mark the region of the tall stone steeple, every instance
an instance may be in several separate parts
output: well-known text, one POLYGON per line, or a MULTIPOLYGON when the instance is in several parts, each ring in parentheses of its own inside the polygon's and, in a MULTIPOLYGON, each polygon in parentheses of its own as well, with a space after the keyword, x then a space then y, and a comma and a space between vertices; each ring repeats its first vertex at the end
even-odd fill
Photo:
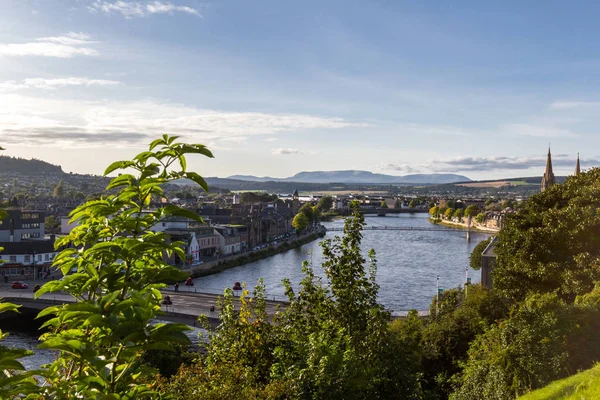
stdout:
POLYGON ((551 152, 549 147, 547 158, 546 169, 542 179, 541 186, 541 190, 544 191, 552 185, 555 184, 555 178, 552 167, 551 152))
POLYGON ((577 159, 575 173, 574 175, 577 176, 581 172, 580 165, 580 161, 579 154, 578 152, 577 159))

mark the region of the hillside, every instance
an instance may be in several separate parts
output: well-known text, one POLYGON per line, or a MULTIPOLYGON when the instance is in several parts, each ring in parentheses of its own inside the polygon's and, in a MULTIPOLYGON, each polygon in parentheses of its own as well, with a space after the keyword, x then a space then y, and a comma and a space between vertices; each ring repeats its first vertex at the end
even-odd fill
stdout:
POLYGON ((571 400, 594 399, 600 398, 600 364, 590 369, 561 380, 556 381, 545 387, 534 391, 526 395, 519 397, 519 400, 541 400, 552 399, 571 400))
POLYGON ((25 159, 6 156, 0 156, 0 171, 4 172, 25 174, 29 174, 33 173, 37 174, 41 173, 56 174, 63 174, 62 168, 58 165, 54 165, 44 161, 35 159, 25 159))
POLYGON ((470 182, 469 178, 461 175, 451 174, 417 174, 401 176, 388 175, 358 170, 343 170, 339 171, 306 171, 300 172, 291 177, 283 178, 259 177, 248 175, 234 175, 227 178, 230 179, 259 182, 265 182, 269 181, 280 182, 328 183, 370 184, 442 184, 460 182, 470 182))

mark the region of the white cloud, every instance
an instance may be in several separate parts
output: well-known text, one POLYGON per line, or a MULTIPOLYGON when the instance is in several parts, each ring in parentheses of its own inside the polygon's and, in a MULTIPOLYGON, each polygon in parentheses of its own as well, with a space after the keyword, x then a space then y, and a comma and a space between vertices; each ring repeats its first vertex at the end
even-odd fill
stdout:
MULTIPOLYGON (((405 169, 397 168, 396 164, 390 164, 388 169, 399 170, 406 172, 410 172, 424 170, 435 172, 459 172, 508 171, 537 169, 543 172, 547 159, 545 155, 538 156, 525 156, 521 157, 511 156, 477 157, 462 156, 453 158, 435 159, 421 165, 409 166, 405 169)), ((553 167, 575 167, 575 162, 576 158, 574 155, 560 154, 553 154, 552 159, 553 167)), ((600 164, 600 158, 581 158, 582 164, 589 166, 600 164)))
POLYGON ((273 155, 285 155, 298 154, 301 152, 297 149, 291 148, 279 148, 277 149, 273 149, 272 152, 273 155))
POLYGON ((272 138, 267 138, 263 140, 266 142, 274 142, 278 140, 278 138, 270 137, 272 138))
POLYGON ((0 91, 15 91, 25 89, 35 89, 52 90, 59 87, 74 86, 112 86, 119 85, 120 81, 97 79, 93 79, 74 77, 70 77, 66 78, 54 78, 50 79, 42 78, 29 78, 25 79, 21 82, 11 81, 0 82, 0 91))
POLYGON ((551 103, 550 108, 555 109, 569 109, 585 107, 596 107, 600 106, 600 102, 582 101, 556 101, 556 102, 551 103))
POLYGON ((101 11, 107 14, 119 13, 128 19, 136 17, 145 17, 154 14, 171 14, 174 12, 181 12, 201 17, 201 15, 197 9, 187 6, 180 6, 169 3, 155 1, 144 3, 136 1, 125 1, 121 0, 115 1, 97 0, 87 8, 93 12, 101 11))
POLYGON ((44 145, 68 147, 107 145, 126 145, 139 146, 164 133, 179 135, 190 141, 223 143, 228 142, 241 142, 246 138, 253 135, 271 135, 286 132, 319 129, 337 129, 368 126, 338 118, 327 118, 298 114, 275 114, 244 112, 228 112, 202 109, 184 105, 147 100, 126 102, 122 101, 82 101, 60 100, 55 98, 27 96, 15 93, 0 93, 0 138, 3 143, 17 143, 27 145, 44 145))
POLYGON ((34 42, 20 43, 0 43, 0 56, 36 56, 66 58, 71 58, 77 55, 91 56, 95 56, 99 54, 97 50, 85 46, 95 43, 91 41, 87 34, 71 32, 63 36, 45 37, 36 39, 34 42))

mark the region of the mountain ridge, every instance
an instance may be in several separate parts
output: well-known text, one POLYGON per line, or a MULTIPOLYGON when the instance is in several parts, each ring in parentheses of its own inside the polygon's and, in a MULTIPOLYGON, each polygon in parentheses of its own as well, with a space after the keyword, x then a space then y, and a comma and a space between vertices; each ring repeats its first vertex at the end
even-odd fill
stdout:
POLYGON ((277 182, 295 182, 318 183, 361 183, 384 184, 441 184, 463 182, 471 182, 471 179, 463 175, 453 174, 413 174, 401 176, 383 174, 360 170, 339 170, 337 171, 303 171, 298 173, 293 176, 285 178, 259 177, 251 175, 233 175, 225 178, 245 181, 264 182, 272 181, 277 182))

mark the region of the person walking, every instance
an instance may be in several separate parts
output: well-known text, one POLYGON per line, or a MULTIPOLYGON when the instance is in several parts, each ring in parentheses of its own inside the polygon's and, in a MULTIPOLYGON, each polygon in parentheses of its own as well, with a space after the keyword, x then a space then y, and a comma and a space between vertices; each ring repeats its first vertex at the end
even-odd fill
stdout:
POLYGON ((179 283, 177 281, 174 285, 174 288, 175 292, 178 292, 179 287, 179 283))

